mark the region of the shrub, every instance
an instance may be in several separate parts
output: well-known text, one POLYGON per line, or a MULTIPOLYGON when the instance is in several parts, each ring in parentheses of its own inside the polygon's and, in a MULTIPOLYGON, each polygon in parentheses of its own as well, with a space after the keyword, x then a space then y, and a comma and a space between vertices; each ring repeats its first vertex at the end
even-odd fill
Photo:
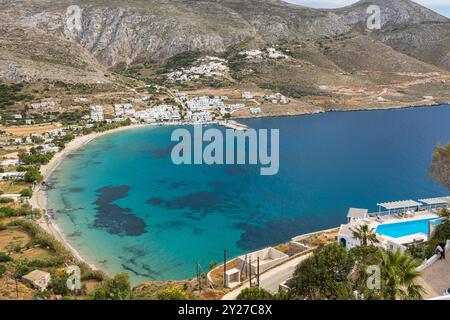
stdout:
POLYGON ((264 289, 260 288, 246 288, 238 295, 237 300, 272 300, 274 297, 269 292, 264 289))
POLYGON ((11 261, 12 259, 9 255, 3 252, 0 252, 0 263, 7 262, 11 261))
POLYGON ((157 295, 158 300, 192 300, 193 298, 189 293, 180 289, 174 288, 170 288, 162 291, 157 295))
POLYGON ((46 164, 51 160, 54 155, 54 153, 39 154, 40 153, 29 153, 21 152, 19 155, 19 160, 26 165, 42 165, 46 164))
POLYGON ((26 188, 22 190, 21 189, 20 195, 23 197, 27 197, 31 198, 33 193, 31 189, 30 188, 26 188))
POLYGON ((446 221, 437 226, 433 236, 433 240, 438 240, 444 242, 450 239, 450 221, 446 221))
POLYGON ((41 182, 43 179, 43 177, 40 172, 39 168, 33 167, 31 168, 29 168, 26 173, 24 178, 26 182, 31 183, 37 182, 41 182))
POLYGON ((409 246, 408 251, 411 255, 413 257, 417 259, 423 260, 428 259, 434 255, 434 248, 428 243, 423 243, 419 244, 414 244, 409 246))
POLYGON ((69 290, 67 286, 67 282, 68 276, 58 276, 60 277, 55 277, 52 279, 50 284, 49 287, 55 294, 63 295, 67 295, 69 292, 69 290))
POLYGON ((292 295, 300 299, 311 299, 315 300, 320 299, 353 299, 352 286, 349 277, 355 265, 355 260, 352 253, 349 252, 344 248, 338 244, 323 246, 309 258, 303 261, 297 266, 292 279, 288 284, 292 289, 292 295))
POLYGON ((93 299, 98 300, 125 300, 130 298, 131 292, 131 285, 129 275, 126 273, 119 273, 112 279, 107 280, 106 283, 101 286, 97 287, 92 296, 93 299))
POLYGON ((10 198, 0 198, 0 204, 4 204, 13 203, 14 201, 14 199, 10 198))

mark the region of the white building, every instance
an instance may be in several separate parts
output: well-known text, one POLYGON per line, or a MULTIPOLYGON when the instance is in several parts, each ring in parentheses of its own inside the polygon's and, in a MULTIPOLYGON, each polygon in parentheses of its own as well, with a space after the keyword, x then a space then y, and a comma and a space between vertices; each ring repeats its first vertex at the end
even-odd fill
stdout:
POLYGON ((247 92, 243 92, 242 95, 242 99, 251 100, 249 99, 254 99, 254 96, 252 92, 246 91, 247 92))
POLYGON ((194 123, 205 123, 210 122, 213 120, 213 116, 210 112, 206 111, 196 112, 195 113, 188 111, 187 116, 190 121, 194 123))
POLYGON ((169 80, 176 81, 181 81, 185 82, 199 79, 202 77, 224 77, 227 72, 228 72, 229 68, 225 65, 226 61, 223 59, 216 57, 207 57, 200 61, 204 62, 198 66, 193 66, 188 69, 183 68, 174 71, 166 75, 169 80))
POLYGON ((267 54, 269 58, 274 59, 286 59, 289 57, 283 53, 279 51, 274 48, 267 48, 267 54))
POLYGON ((192 112, 204 111, 217 109, 221 109, 225 107, 221 97, 217 97, 211 98, 207 96, 201 96, 188 100, 186 104, 188 109, 192 112))
POLYGON ((62 137, 66 135, 66 133, 62 130, 64 129, 56 129, 54 130, 53 130, 49 132, 49 136, 54 138, 55 137, 62 137))
POLYGON ((23 281, 30 283, 40 291, 45 291, 50 283, 51 279, 51 277, 50 273, 43 271, 39 270, 35 270, 22 277, 23 281))
POLYGON ((32 109, 38 110, 43 109, 54 109, 52 108, 56 107, 56 102, 52 99, 44 99, 39 102, 31 104, 32 109))
POLYGON ((24 172, 7 172, 3 173, 0 173, 0 181, 9 180, 21 180, 24 178, 25 174, 24 172))
POLYGON ((99 122, 104 120, 103 107, 100 105, 94 105, 96 106, 91 106, 91 110, 90 119, 95 122, 99 122))
POLYGON ((19 160, 17 159, 7 159, 3 161, 0 164, 0 168, 7 168, 7 167, 19 165, 19 160))
POLYGON ((180 120, 181 116, 178 107, 171 105, 161 105, 141 111, 136 111, 135 116, 136 119, 149 123, 156 122, 165 121, 180 120))
POLYGON ((45 144, 41 146, 43 147, 42 148, 39 152, 42 154, 52 153, 56 153, 59 152, 59 147, 53 145, 45 144))
POLYGON ((251 114, 260 114, 262 111, 260 107, 254 107, 256 108, 251 108, 250 110, 251 114))

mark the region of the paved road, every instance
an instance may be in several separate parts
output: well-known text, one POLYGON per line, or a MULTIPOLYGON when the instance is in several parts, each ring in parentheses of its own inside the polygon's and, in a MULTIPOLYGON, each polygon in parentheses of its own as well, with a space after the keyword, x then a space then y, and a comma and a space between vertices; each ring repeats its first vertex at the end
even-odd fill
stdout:
MULTIPOLYGON (((261 287, 267 290, 272 293, 277 293, 280 284, 291 277, 293 274, 297 265, 302 261, 309 257, 312 253, 307 254, 290 260, 283 264, 260 275, 260 283, 261 287)), ((245 285, 241 286, 225 295, 221 300, 235 300, 236 298, 242 290, 249 287, 248 281, 245 285)))

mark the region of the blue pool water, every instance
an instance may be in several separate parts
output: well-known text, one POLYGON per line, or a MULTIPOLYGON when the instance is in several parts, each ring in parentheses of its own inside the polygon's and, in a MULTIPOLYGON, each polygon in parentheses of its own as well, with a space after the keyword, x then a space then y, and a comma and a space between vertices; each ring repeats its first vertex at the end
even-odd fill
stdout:
POLYGON ((177 166, 172 163, 170 154, 173 143, 169 141, 174 127, 139 128, 107 135, 95 140, 68 157, 50 178, 54 188, 49 191, 49 206, 66 236, 75 248, 91 262, 111 273, 127 270, 135 283, 148 280, 180 279, 195 276, 197 261, 206 272, 211 261, 221 262, 225 246, 231 256, 289 240, 292 236, 338 226, 346 221, 346 213, 349 207, 359 207, 377 210, 375 204, 380 202, 443 196, 449 192, 430 178, 428 172, 435 145, 450 142, 450 106, 382 111, 331 113, 294 117, 241 120, 252 128, 280 128, 280 171, 276 176, 260 176, 260 167, 243 165, 229 166, 177 166))
POLYGON ((395 238, 399 238, 405 236, 414 234, 421 233, 428 235, 429 227, 429 221, 437 219, 435 218, 428 219, 424 219, 412 221, 386 224, 379 225, 376 230, 377 233, 391 237, 395 238))

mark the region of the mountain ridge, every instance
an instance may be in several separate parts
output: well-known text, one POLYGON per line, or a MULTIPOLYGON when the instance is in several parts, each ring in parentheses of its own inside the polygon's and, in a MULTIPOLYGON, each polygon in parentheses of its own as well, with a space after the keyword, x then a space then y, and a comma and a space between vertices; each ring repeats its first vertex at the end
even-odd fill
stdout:
MULTIPOLYGON (((365 35, 411 57, 450 71, 450 45, 445 43, 450 37, 450 20, 426 8, 408 0, 385 1, 381 0, 362 0, 350 6, 336 9, 315 9, 296 5, 277 0, 203 0, 199 1, 189 0, 134 0, 125 2, 118 0, 109 1, 97 0, 62 0, 57 3, 47 0, 32 1, 28 0, 2 0, 1 5, 7 9, 0 13, 1 24, 5 21, 18 28, 36 29, 37 41, 41 31, 54 38, 54 47, 77 46, 73 57, 68 53, 68 60, 76 60, 87 53, 101 64, 94 63, 89 57, 85 57, 86 63, 92 66, 94 73, 86 76, 90 81, 99 82, 109 81, 100 73, 106 73, 102 66, 111 67, 123 62, 129 65, 139 58, 162 61, 181 53, 191 51, 199 51, 223 53, 231 46, 249 42, 262 46, 313 39, 331 38, 357 32, 365 35), (366 11, 369 4, 379 5, 382 11, 382 30, 369 32, 363 28, 369 15, 366 11), (65 21, 67 8, 71 5, 78 5, 82 10, 82 27, 80 31, 68 32, 65 21)), ((1 60, 0 70, 4 70, 12 63, 20 66, 20 61, 14 61, 14 53, 8 52, 9 61, 1 60)), ((20 77, 11 77, 11 72, 0 73, 4 79, 16 80, 20 77)), ((30 75, 21 77, 28 80, 37 78, 30 75)), ((75 82, 80 77, 72 77, 75 82)))

